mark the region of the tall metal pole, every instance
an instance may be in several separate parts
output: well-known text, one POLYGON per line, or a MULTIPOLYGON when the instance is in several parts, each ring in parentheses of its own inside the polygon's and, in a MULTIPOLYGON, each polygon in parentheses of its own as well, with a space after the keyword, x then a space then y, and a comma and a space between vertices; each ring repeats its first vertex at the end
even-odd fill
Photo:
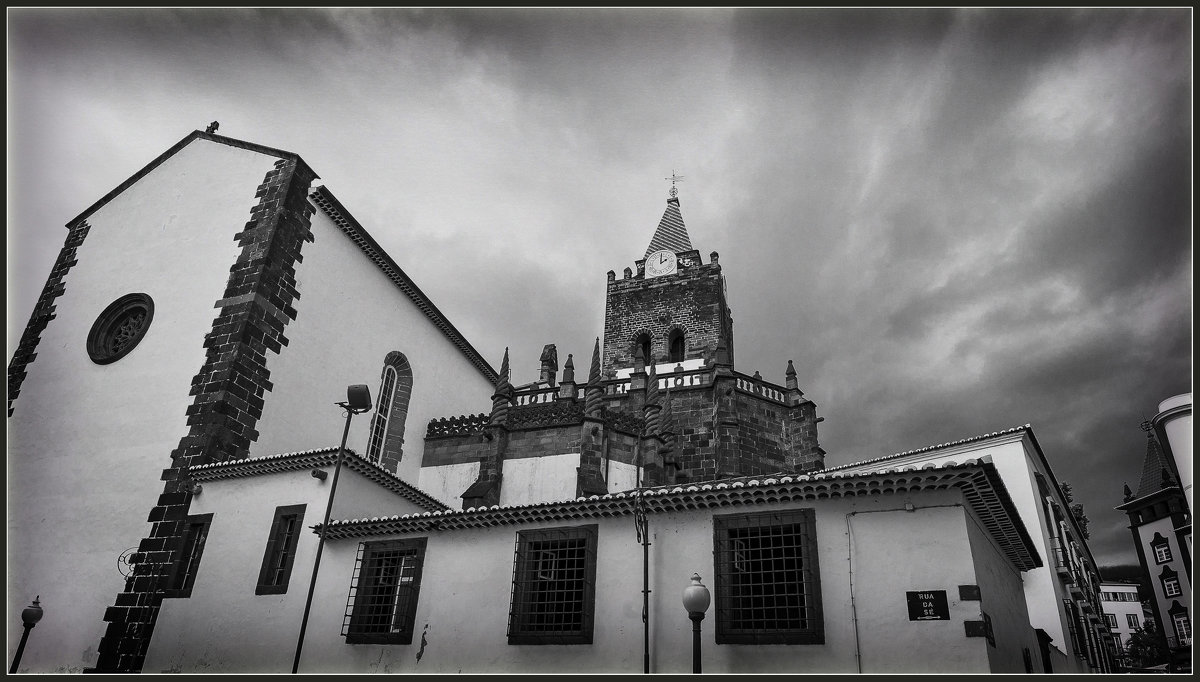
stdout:
POLYGON ((635 523, 638 539, 643 548, 643 607, 642 611, 644 650, 643 658, 644 662, 643 670, 644 674, 650 674, 649 629, 648 615, 649 605, 648 549, 649 546, 648 521, 645 512, 644 500, 642 490, 642 473, 643 463, 639 439, 635 444, 635 459, 637 463, 636 476, 635 523))
POLYGON ((700 651, 701 645, 701 622, 704 618, 705 614, 702 612, 691 612, 688 617, 693 621, 693 674, 701 674, 701 655, 700 651))
POLYGON ((24 630, 17 650, 13 661, 9 670, 9 674, 16 674, 20 663, 30 630, 39 622, 43 614, 43 610, 40 604, 40 595, 34 599, 31 605, 22 610, 21 616, 23 623, 24 630))
POLYGON ((319 536, 319 541, 312 572, 291 673, 296 675, 300 660, 316 582, 330 517, 344 452, 352 418, 355 413, 350 407, 348 403, 338 403, 346 410, 346 421, 340 447, 338 451, 334 475, 328 495, 327 505, 319 536))
POLYGON ((30 630, 34 627, 34 624, 28 623, 23 624, 24 630, 21 638, 13 661, 9 670, 9 674, 16 674, 30 630))

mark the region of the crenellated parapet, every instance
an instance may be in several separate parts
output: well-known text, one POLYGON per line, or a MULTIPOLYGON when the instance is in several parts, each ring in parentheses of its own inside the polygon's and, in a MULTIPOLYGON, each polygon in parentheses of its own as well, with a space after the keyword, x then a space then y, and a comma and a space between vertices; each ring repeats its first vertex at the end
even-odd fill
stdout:
POLYGON ((508 428, 513 431, 562 426, 582 423, 583 411, 583 403, 575 401, 557 401, 553 402, 526 405, 511 409, 508 416, 508 428))
POLYGON ((453 436, 481 434, 490 422, 489 414, 481 413, 473 415, 466 415, 432 419, 427 426, 426 439, 453 436))

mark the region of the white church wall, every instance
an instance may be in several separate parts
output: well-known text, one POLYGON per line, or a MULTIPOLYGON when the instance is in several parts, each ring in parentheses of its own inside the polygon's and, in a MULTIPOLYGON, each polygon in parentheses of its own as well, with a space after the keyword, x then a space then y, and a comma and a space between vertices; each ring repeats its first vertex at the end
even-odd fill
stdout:
MULTIPOLYGON (((116 563, 123 550, 137 545, 148 529, 146 517, 162 490, 161 471, 171 466, 170 455, 186 432, 190 382, 205 360, 204 336, 210 329, 231 267, 240 250, 234 237, 251 217, 256 191, 276 159, 235 147, 198 141, 184 148, 86 218, 91 229, 77 252, 77 261, 64 278, 65 290, 55 301, 55 317, 44 330, 8 422, 8 484, 10 511, 7 528, 9 613, 15 613, 39 594, 46 614, 29 638, 21 663, 21 672, 77 672, 96 663, 96 648, 105 630, 104 612, 125 583, 116 563), (117 298, 134 292, 148 294, 154 301, 153 320, 144 338, 128 355, 106 366, 93 363, 86 350, 87 336, 98 315, 117 298)), ((9 628, 9 652, 15 650, 21 628, 9 628)))
POLYGON ((608 471, 606 480, 608 492, 620 492, 636 488, 639 480, 639 467, 614 460, 608 460, 607 465, 608 471))
MULTIPOLYGON (((558 673, 569 672, 638 674, 642 671, 642 549, 628 515, 368 538, 426 537, 428 541, 415 617, 415 635, 411 645, 347 644, 341 632, 359 539, 331 540, 325 547, 300 667, 301 673, 558 673), (517 531, 592 524, 598 527, 595 615, 593 644, 548 646, 508 645, 506 634, 517 531)), ((991 599, 1012 601, 1020 596, 1019 581, 1012 576, 980 579, 975 565, 1005 558, 975 557, 958 491, 948 490, 911 495, 763 504, 650 515, 651 671, 658 673, 687 673, 691 665, 691 625, 680 599, 693 571, 713 590, 713 515, 790 508, 815 508, 825 640, 823 645, 716 645, 715 638, 716 606, 711 607, 702 626, 703 665, 706 673, 795 672, 857 673, 856 638, 866 672, 990 672, 986 639, 965 637, 964 621, 979 616, 979 603, 958 601, 957 585, 984 583, 991 599), (944 589, 950 599, 949 621, 909 621, 907 590, 944 589), (847 518, 852 513, 853 551, 848 543, 847 518), (854 607, 850 598, 850 567, 854 569, 854 607), (904 501, 914 502, 914 512, 904 511, 904 501)), ((165 640, 157 633, 145 671, 219 672, 288 671, 294 653, 304 580, 296 568, 286 602, 253 597, 238 601, 225 584, 220 592, 210 589, 219 578, 213 570, 202 591, 199 577, 192 599, 166 605, 160 620, 172 634, 165 640)), ((261 557, 261 527, 243 538, 255 548, 240 581, 251 579, 261 557)), ((235 561, 238 549, 217 544, 207 557, 235 561)), ((1007 616, 998 612, 998 637, 1008 637, 1007 616)), ((273 505, 262 504, 255 514, 264 518, 273 505)), ((296 480, 297 488, 314 487, 296 480)))
MULTIPOLYGON (((267 359, 274 390, 267 393, 259 428, 260 435, 250 454, 257 456, 338 445, 344 427, 343 413, 333 403, 345 400, 347 385, 366 384, 377 401, 384 358, 392 351, 402 352, 412 365, 413 383, 404 434, 403 457, 397 474, 409 483, 417 484, 426 428, 431 418, 487 411, 493 386, 397 286, 318 208, 312 217, 313 242, 303 245, 303 260, 296 265, 297 289, 301 295, 294 304, 298 314, 284 332, 289 341, 278 356, 267 359)), ((361 454, 365 454, 372 411, 354 418, 347 446, 361 454)))
MULTIPOLYGON (((878 468, 956 462, 985 457, 990 457, 1043 561, 1043 566, 1025 572, 1023 582, 1031 627, 1043 629, 1052 639, 1054 646, 1067 653, 1067 665, 1077 672, 1086 672, 1086 664, 1080 669, 1081 660, 1072 655, 1070 635, 1065 627, 1062 600, 1069 597, 1051 565, 1053 555, 1047 533, 1047 525, 1034 474, 1038 471, 1052 481, 1052 475, 1041 462, 1025 432, 1016 432, 995 437, 986 441, 978 441, 890 459, 885 462, 849 467, 838 471, 860 471, 878 468)), ((1065 672, 1056 667, 1055 672, 1065 672)))
POLYGON ((461 496, 478 478, 480 466, 478 462, 423 467, 420 471, 420 477, 417 486, 423 491, 440 501, 455 509, 462 509, 462 501, 461 496))
MULTIPOLYGON (((164 599, 144 665, 143 673, 191 671, 217 673, 290 672, 319 538, 311 529, 322 522, 334 473, 333 465, 320 468, 328 474, 324 481, 313 477, 307 470, 203 482, 203 492, 193 498, 191 514, 214 514, 190 598, 164 599), (276 507, 306 504, 295 557, 286 594, 254 594, 276 507)), ((331 519, 346 519, 421 512, 416 506, 343 465, 340 473, 331 519)), ((320 571, 330 570, 323 559, 320 571)))
POLYGON ((852 598, 847 587, 846 602, 853 598, 853 608, 838 608, 841 599, 826 607, 826 623, 844 618, 853 627, 848 647, 858 646, 861 659, 861 672, 887 674, 942 672, 989 672, 986 639, 964 637, 964 621, 979 619, 979 603, 960 599, 958 585, 976 585, 978 578, 972 556, 961 498, 958 494, 913 497, 884 496, 857 503, 840 519, 827 514, 829 550, 820 557, 823 575, 830 565, 833 584, 844 582, 836 570, 843 563, 854 572, 845 579, 853 584, 852 598), (949 615, 947 620, 910 620, 907 593, 944 593, 949 615), (905 502, 913 504, 913 511, 906 511, 905 502))
POLYGON ((506 459, 503 464, 503 483, 501 487, 500 502, 501 506, 508 506, 574 499, 577 486, 577 473, 580 457, 579 452, 566 454, 506 459))

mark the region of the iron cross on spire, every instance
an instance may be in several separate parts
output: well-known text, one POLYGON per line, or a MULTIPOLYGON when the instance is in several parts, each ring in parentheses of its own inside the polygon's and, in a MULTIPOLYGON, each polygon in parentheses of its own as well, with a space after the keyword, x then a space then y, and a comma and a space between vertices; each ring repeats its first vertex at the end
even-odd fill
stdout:
POLYGON ((663 179, 672 181, 672 186, 668 193, 671 198, 676 198, 678 194, 676 183, 684 178, 684 176, 676 175, 673 169, 672 176, 663 179))

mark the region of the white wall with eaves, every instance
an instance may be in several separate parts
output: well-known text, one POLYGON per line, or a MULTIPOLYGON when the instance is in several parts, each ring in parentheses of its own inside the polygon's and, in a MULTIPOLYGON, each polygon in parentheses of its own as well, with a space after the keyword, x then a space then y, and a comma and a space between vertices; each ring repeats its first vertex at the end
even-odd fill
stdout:
MULTIPOLYGON (((507 523, 486 528, 436 531, 371 538, 426 537, 428 542, 415 619, 416 635, 411 645, 346 644, 341 629, 360 539, 332 540, 326 545, 300 669, 301 673, 640 673, 642 669, 642 551, 630 516, 549 522, 507 523), (592 645, 509 645, 506 637, 516 538, 519 530, 591 524, 598 525, 595 625, 592 645)), ((826 643, 811 645, 735 645, 714 643, 716 608, 711 606, 702 628, 704 671, 711 673, 791 672, 844 673, 865 672, 942 672, 979 673, 1012 669, 1012 662, 994 663, 985 639, 965 637, 964 621, 978 617, 979 603, 958 601, 958 586, 979 581, 976 564, 1007 560, 972 539, 961 494, 955 490, 692 510, 650 515, 651 671, 658 673, 688 673, 691 665, 691 627, 680 598, 694 571, 714 590, 713 515, 814 507, 826 643), (915 622, 908 620, 907 590, 944 589, 951 600, 949 621, 915 622), (904 511, 904 502, 912 502, 915 511, 904 511), (850 567, 855 587, 852 608, 850 567), (854 534, 846 535, 848 517, 854 534)), ((145 671, 228 672, 259 670, 289 671, 299 611, 237 603, 225 595, 219 605, 204 603, 219 597, 198 582, 191 600, 177 600, 163 611, 171 627, 209 622, 210 632, 194 624, 188 636, 156 637, 145 671), (224 619, 219 641, 213 640, 218 615, 233 607, 244 617, 224 619), (230 644, 253 638, 252 648, 230 644)), ((1020 601, 1020 582, 1016 573, 1000 571, 987 579, 988 599, 1020 601)), ((227 548, 204 559, 233 561, 238 551, 227 548)), ((1003 617, 997 637, 1018 637, 1003 617)), ((254 536, 247 541, 261 560, 261 539, 254 536)))
MULTIPOLYGON (((984 440, 891 458, 883 462, 868 463, 837 469, 838 473, 865 471, 926 464, 941 464, 990 457, 1044 565, 1026 573, 1023 580, 1031 626, 1044 630, 1052 639, 1051 645, 1067 655, 1066 662, 1075 672, 1087 672, 1087 667, 1075 654, 1068 628, 1062 600, 1071 596, 1055 571, 1049 527, 1035 475, 1039 473, 1053 483, 1056 479, 1042 460, 1025 431, 1000 435, 984 440)), ((1068 506, 1059 493, 1054 492, 1063 510, 1068 506)), ((1087 557, 1086 544, 1081 538, 1077 538, 1087 557)), ((1056 672, 1066 672, 1056 667, 1056 672)))
MULTIPOLYGON (((328 474, 324 480, 312 477, 312 469, 202 482, 202 492, 193 498, 190 515, 212 514, 210 529, 190 598, 164 598, 142 672, 290 672, 319 539, 311 528, 322 522, 336 466, 320 467, 328 474), (307 505, 287 591, 283 594, 255 595, 255 590, 277 506, 307 505)), ((336 520, 423 512, 419 507, 343 465, 339 475, 332 516, 336 520)), ((320 571, 337 570, 323 559, 320 571)))

